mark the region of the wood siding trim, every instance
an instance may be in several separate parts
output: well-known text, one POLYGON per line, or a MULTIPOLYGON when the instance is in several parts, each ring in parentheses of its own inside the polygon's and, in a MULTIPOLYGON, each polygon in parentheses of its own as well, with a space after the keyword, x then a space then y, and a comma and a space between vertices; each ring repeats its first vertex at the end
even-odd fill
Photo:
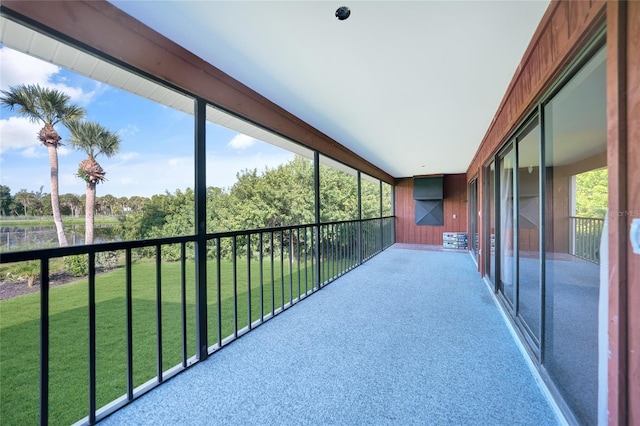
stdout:
POLYGON ((421 226, 415 224, 415 210, 413 196, 413 178, 398 179, 396 186, 395 199, 396 229, 396 242, 401 243, 435 245, 443 245, 442 232, 468 232, 467 221, 468 211, 466 174, 456 174, 454 175, 444 175, 444 205, 443 210, 444 226, 421 226), (455 213, 457 219, 452 219, 455 213))
POLYGON ((627 289, 625 247, 626 241, 627 217, 619 217, 615 212, 627 211, 626 188, 627 171, 626 154, 626 59, 625 45, 626 33, 626 4, 617 2, 609 2, 607 9, 607 120, 608 124, 607 135, 607 161, 609 165, 609 208, 611 213, 609 217, 608 241, 609 261, 609 323, 608 332, 609 346, 608 381, 608 424, 613 425, 628 424, 627 381, 627 289))
POLYGON ((2 8, 26 18, 69 38, 171 84, 263 127, 269 129, 376 178, 391 184, 395 183, 394 177, 372 164, 313 127, 170 40, 151 29, 104 0, 45 1, 2 0, 2 8))
POLYGON ((625 83, 620 85, 620 93, 625 95, 622 100, 626 107, 624 124, 620 126, 619 132, 625 134, 619 138, 626 144, 626 209, 625 216, 624 240, 625 244, 620 246, 626 263, 619 264, 620 269, 626 266, 626 276, 624 280, 626 287, 626 304, 619 307, 626 310, 626 352, 625 359, 627 366, 626 372, 627 388, 626 402, 627 416, 620 419, 632 425, 640 425, 640 352, 640 254, 634 254, 628 238, 632 219, 640 220, 640 119, 640 50, 640 2, 634 1, 617 5, 622 9, 619 13, 619 20, 625 23, 625 28, 620 28, 619 32, 625 35, 624 44, 619 48, 625 48, 626 58, 618 58, 618 63, 625 71, 627 75, 620 74, 625 83))

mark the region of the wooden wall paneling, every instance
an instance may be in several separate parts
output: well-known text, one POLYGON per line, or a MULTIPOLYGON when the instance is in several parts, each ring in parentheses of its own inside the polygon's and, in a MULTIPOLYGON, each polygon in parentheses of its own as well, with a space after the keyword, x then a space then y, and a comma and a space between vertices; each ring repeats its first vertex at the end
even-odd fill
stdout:
POLYGON ((444 197, 443 218, 444 226, 421 226, 415 225, 415 212, 413 196, 413 178, 405 178, 397 180, 396 192, 397 242, 404 243, 435 245, 442 245, 442 232, 468 232, 467 224, 468 220, 467 185, 465 174, 444 175, 444 197), (457 216, 453 220, 453 214, 457 216))

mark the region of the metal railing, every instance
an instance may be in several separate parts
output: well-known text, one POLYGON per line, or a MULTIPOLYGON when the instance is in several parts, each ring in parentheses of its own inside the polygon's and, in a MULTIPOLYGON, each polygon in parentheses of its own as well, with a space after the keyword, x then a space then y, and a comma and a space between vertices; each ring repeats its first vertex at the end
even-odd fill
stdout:
MULTIPOLYGON (((21 420, 25 423, 61 423, 93 424, 307 297, 394 243, 394 217, 381 218, 211 234, 121 242, 7 253, 2 254, 0 264, 38 262, 40 283, 39 304, 33 304, 34 313, 20 312, 35 319, 29 329, 17 330, 27 347, 39 348, 39 354, 17 346, 5 359, 20 358, 20 362, 39 364, 39 377, 24 382, 4 383, 2 388, 16 390, 33 382, 33 392, 27 392, 38 412, 29 413, 21 420), (84 256, 88 269, 84 278, 67 287, 75 287, 74 293, 51 290, 51 264, 70 256, 84 256), (120 265, 106 274, 99 274, 102 253, 118 253, 120 265), (206 265, 200 265, 198 244, 206 244, 206 265), (25 343, 39 334, 39 342, 25 343), (77 292, 85 299, 77 301, 77 292)), ((16 403, 6 400, 2 401, 17 411, 16 403)), ((12 351, 5 339, 2 351, 12 351)))
POLYGON ((597 264, 600 264, 600 243, 602 235, 604 223, 604 219, 596 218, 587 218, 570 216, 570 223, 571 238, 570 243, 570 254, 597 264))

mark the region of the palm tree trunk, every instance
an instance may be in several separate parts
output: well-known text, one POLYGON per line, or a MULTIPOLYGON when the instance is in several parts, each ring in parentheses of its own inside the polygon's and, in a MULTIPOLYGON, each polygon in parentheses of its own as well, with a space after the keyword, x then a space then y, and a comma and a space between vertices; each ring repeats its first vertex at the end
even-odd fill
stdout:
POLYGON ((96 183, 88 182, 86 184, 86 194, 85 217, 85 244, 93 244, 94 236, 94 215, 95 205, 96 183))
POLYGON ((59 205, 58 171, 58 159, 56 147, 48 145, 47 147, 49 155, 51 170, 51 202, 54 221, 56 228, 60 248, 68 245, 66 237, 64 233, 59 205))

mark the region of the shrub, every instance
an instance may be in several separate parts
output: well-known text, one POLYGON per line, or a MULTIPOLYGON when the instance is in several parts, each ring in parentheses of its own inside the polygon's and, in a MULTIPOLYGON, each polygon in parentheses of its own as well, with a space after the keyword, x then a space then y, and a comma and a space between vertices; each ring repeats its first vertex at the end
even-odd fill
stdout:
POLYGON ((98 252, 96 255, 96 267, 104 270, 108 270, 116 268, 118 264, 119 254, 117 251, 110 251, 106 252, 98 252))
POLYGON ((79 277, 88 275, 88 263, 86 255, 75 255, 73 256, 68 256, 64 258, 64 262, 66 271, 71 275, 75 277, 79 277))
POLYGON ((33 286, 40 274, 40 267, 39 262, 35 261, 31 261, 18 264, 12 265, 8 268, 5 274, 6 279, 11 280, 19 280, 26 279, 29 287, 33 286))

